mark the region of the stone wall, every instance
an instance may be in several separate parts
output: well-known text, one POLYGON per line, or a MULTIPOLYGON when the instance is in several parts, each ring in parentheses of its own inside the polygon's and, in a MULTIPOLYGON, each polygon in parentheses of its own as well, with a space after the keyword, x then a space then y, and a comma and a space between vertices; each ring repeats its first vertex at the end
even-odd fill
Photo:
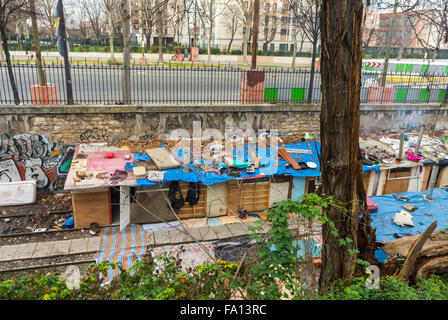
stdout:
MULTIPOLYGON (((159 137, 164 134, 169 134, 174 130, 180 128, 192 131, 194 121, 200 121, 203 129, 217 129, 224 133, 227 123, 232 123, 238 127, 250 126, 256 131, 260 129, 278 129, 281 134, 303 134, 307 132, 319 135, 320 123, 320 107, 316 105, 216 105, 212 106, 97 106, 76 106, 42 107, 8 106, 0 107, 0 132, 5 132, 12 136, 23 134, 43 134, 50 141, 71 145, 78 143, 102 140, 107 141, 132 137, 159 137)), ((401 127, 409 132, 418 130, 421 123, 425 124, 428 130, 444 130, 448 128, 447 107, 431 104, 421 105, 361 105, 361 133, 398 131, 401 127)))
MULTIPOLYGON (((156 138, 169 134, 177 128, 188 130, 191 136, 193 129, 193 122, 199 121, 203 129, 217 129, 223 134, 229 124, 243 128, 251 127, 257 133, 258 129, 278 129, 280 134, 303 134, 307 132, 315 135, 320 133, 320 105, 232 105, 190 106, 68 106, 46 107, 28 106, 0 106, 0 182, 15 180, 37 179, 39 191, 56 191, 62 189, 76 144, 97 141, 111 141, 133 137, 156 138)), ((413 105, 361 105, 361 133, 385 133, 398 130, 403 127, 408 132, 418 132, 420 124, 424 124, 429 131, 442 131, 448 129, 447 107, 433 104, 413 105)))

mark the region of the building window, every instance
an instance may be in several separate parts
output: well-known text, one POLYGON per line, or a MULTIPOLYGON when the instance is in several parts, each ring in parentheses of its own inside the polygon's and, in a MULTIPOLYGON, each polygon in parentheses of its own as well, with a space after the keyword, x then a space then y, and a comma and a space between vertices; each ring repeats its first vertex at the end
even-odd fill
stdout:
POLYGON ((284 36, 288 35, 289 33, 289 29, 281 29, 281 35, 284 36))
POLYGON ((279 50, 282 51, 286 51, 287 50, 287 46, 289 45, 286 44, 280 44, 279 46, 279 50))
POLYGON ((271 43, 270 46, 270 51, 274 51, 275 49, 275 44, 271 43))

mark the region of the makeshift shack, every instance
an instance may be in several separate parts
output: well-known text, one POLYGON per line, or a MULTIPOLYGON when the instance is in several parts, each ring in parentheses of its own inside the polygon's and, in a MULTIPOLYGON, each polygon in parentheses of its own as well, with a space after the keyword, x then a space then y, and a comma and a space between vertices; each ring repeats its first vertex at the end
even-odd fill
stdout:
POLYGON ((368 196, 376 195, 389 194, 401 192, 415 192, 427 190, 431 174, 436 181, 435 186, 439 188, 448 184, 448 171, 446 167, 448 164, 448 150, 444 142, 438 138, 421 135, 420 143, 417 150, 419 135, 402 135, 402 145, 400 145, 400 135, 396 135, 387 136, 383 135, 371 135, 366 137, 360 138, 360 147, 364 165, 364 183, 368 196))
POLYGON ((224 154, 224 150, 214 144, 205 156, 192 162, 183 160, 191 151, 182 149, 174 150, 172 143, 163 142, 149 143, 150 147, 136 148, 137 142, 125 141, 118 144, 96 143, 78 145, 64 188, 72 192, 75 227, 87 227, 92 223, 103 225, 119 224, 123 227, 130 223, 156 223, 181 219, 238 215, 241 209, 248 213, 259 213, 273 206, 275 202, 290 198, 296 199, 304 193, 313 192, 316 184, 316 177, 320 177, 318 154, 320 143, 316 141, 287 143, 278 147, 286 152, 280 156, 276 149, 269 146, 262 148, 245 145, 234 149, 232 155, 224 154))

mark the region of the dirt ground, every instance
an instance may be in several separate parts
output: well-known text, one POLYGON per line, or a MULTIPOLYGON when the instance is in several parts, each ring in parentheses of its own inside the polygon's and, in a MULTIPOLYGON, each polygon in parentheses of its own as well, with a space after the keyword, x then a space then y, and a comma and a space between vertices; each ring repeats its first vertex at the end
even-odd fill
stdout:
POLYGON ((0 236, 15 233, 26 233, 31 232, 41 228, 57 230, 61 229, 66 220, 72 217, 72 207, 70 194, 66 193, 51 194, 47 193, 39 196, 35 204, 28 205, 1 207, 0 210, 0 236))

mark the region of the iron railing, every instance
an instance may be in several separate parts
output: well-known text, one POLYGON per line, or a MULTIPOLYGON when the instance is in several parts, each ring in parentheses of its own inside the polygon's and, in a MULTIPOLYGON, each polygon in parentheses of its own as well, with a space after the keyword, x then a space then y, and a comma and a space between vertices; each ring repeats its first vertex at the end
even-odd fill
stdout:
MULTIPOLYGON (((309 69, 273 68, 261 68, 264 72, 264 81, 251 89, 247 85, 247 81, 243 81, 245 76, 244 69, 238 66, 225 66, 209 67, 185 63, 172 66, 134 66, 130 67, 131 85, 131 104, 202 104, 225 103, 319 103, 321 99, 321 74, 316 70, 314 77, 312 91, 309 95, 311 73, 309 69)), ((379 86, 382 72, 363 71, 360 96, 362 103, 435 103, 444 101, 448 82, 448 74, 434 74, 388 73, 384 87, 379 86)), ((71 73, 74 104, 85 104, 118 105, 123 104, 122 85, 122 75, 123 67, 99 64, 71 64, 71 73)), ((12 68, 21 104, 67 104, 64 64, 46 64, 44 67, 49 88, 43 90, 36 87, 38 83, 37 66, 32 63, 13 63, 12 68)), ((0 63, 0 104, 14 104, 14 99, 6 63, 0 63)))

